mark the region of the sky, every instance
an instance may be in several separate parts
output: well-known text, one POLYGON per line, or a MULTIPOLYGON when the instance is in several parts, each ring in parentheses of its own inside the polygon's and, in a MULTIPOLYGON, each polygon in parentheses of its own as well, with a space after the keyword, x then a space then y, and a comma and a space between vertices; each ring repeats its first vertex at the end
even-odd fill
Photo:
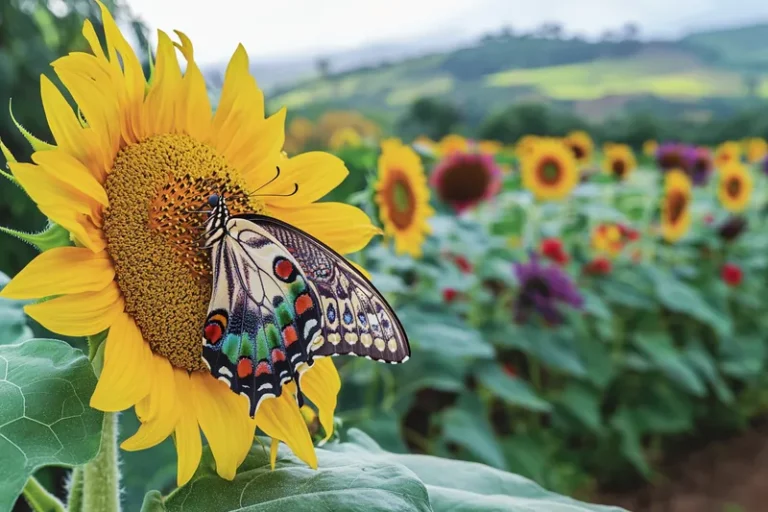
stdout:
POLYGON ((125 0, 130 7, 154 32, 159 28, 166 31, 178 29, 186 33, 196 45, 196 60, 204 64, 226 61, 238 44, 243 43, 252 58, 269 60, 290 57, 308 57, 380 43, 401 42, 438 35, 471 37, 509 25, 515 29, 531 29, 545 22, 558 21, 570 32, 595 37, 608 28, 617 28, 627 22, 637 22, 646 36, 675 37, 687 29, 764 21, 768 21, 768 2, 762 0, 424 0, 211 0, 196 2, 189 0, 125 0))

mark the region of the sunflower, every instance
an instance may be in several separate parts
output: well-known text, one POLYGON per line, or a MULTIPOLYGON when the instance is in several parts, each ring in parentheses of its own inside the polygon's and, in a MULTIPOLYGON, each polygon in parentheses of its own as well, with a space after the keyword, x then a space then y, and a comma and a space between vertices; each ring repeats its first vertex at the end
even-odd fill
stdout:
POLYGON ((644 155, 651 157, 653 157, 658 149, 658 142, 655 140, 647 140, 643 143, 642 150, 644 155))
POLYGON ((529 154, 523 158, 521 171, 524 186, 532 192, 538 200, 561 200, 568 196, 577 183, 579 178, 576 159, 570 149, 560 141, 554 140, 542 140, 534 145, 529 154))
POLYGON ((375 186, 375 199, 379 207, 379 213, 386 235, 394 238, 395 248, 398 254, 407 253, 420 258, 422 245, 430 229, 427 219, 435 213, 429 205, 430 193, 422 164, 418 156, 411 147, 404 145, 397 139, 390 139, 382 142, 381 146, 382 150, 378 163, 378 181, 375 186))
POLYGON ((662 206, 662 236, 669 242, 674 242, 680 239, 686 233, 690 226, 691 220, 690 208, 691 192, 692 185, 689 177, 682 171, 678 169, 673 169, 666 174, 665 181, 665 191, 662 206))
POLYGON ((360 146, 362 141, 361 137, 355 129, 351 127, 345 127, 335 130, 329 141, 329 148, 336 151, 345 147, 355 147, 360 146))
POLYGON ((569 132, 562 140, 571 151, 576 161, 579 165, 583 165, 587 164, 591 161, 594 150, 594 144, 590 136, 583 130, 569 132))
POLYGON ((522 159, 530 153, 533 148, 541 139, 539 136, 533 135, 525 135, 518 140, 514 148, 514 152, 518 158, 522 159))
POLYGON ((477 142, 476 146, 478 152, 495 156, 503 150, 503 144, 497 141, 491 140, 484 140, 477 142))
POLYGON ((613 176, 620 180, 625 180, 636 167, 637 163, 632 149, 628 145, 622 144, 613 144, 606 151, 603 161, 603 168, 604 172, 613 176))
POLYGON ((716 168, 719 169, 732 162, 738 162, 741 157, 741 148, 738 142, 732 141, 725 141, 716 148, 714 156, 714 163, 716 168))
POLYGON ((502 176, 501 171, 490 155, 475 153, 455 153, 444 158, 435 168, 430 177, 430 184, 435 190, 438 196, 443 202, 451 205, 456 211, 460 213, 497 194, 501 187, 502 176))
POLYGON ((745 142, 747 159, 751 163, 760 163, 768 154, 768 144, 763 138, 750 138, 745 142))
POLYGON ((456 134, 448 134, 442 138, 438 144, 438 151, 443 156, 448 156, 454 153, 463 153, 469 151, 469 141, 460 135, 456 134))
MULTIPOLYGON (((289 383, 287 393, 263 401, 254 419, 249 418, 247 398, 236 394, 206 371, 202 358, 201 331, 211 293, 210 262, 199 246, 199 230, 205 219, 200 211, 212 191, 228 193, 231 212, 268 214, 307 231, 342 254, 358 251, 379 231, 360 209, 335 202, 314 203, 346 178, 347 170, 338 158, 318 151, 289 158, 283 155, 285 109, 265 119, 263 94, 250 74, 247 52, 239 45, 228 65, 218 108, 213 114, 203 76, 194 59, 191 41, 179 31, 177 44, 160 31, 152 81, 147 84, 139 61, 106 8, 100 3, 106 44, 104 50, 91 22, 85 21, 83 32, 91 53, 72 53, 53 62, 53 68, 82 115, 71 109, 64 95, 45 75, 41 76, 41 95, 45 114, 56 145, 38 143, 31 163, 9 162, 14 177, 48 218, 68 230, 75 245, 51 249, 40 254, 3 289, 2 296, 16 299, 55 298, 25 306, 25 312, 49 330, 67 336, 87 336, 106 332, 103 366, 90 406, 103 411, 120 411, 134 406, 141 423, 139 431, 120 445, 126 450, 147 449, 175 433, 179 486, 189 481, 202 455, 201 429, 211 449, 219 475, 231 480, 251 447, 256 426, 272 438, 284 442, 311 467, 318 465, 313 444, 289 383), (182 74, 176 53, 178 48, 187 63, 182 74)), ((327 436, 331 433, 340 378, 329 357, 317 361, 302 377, 302 391, 316 407, 327 436)))
POLYGON ((749 203, 751 196, 753 187, 753 183, 751 175, 746 167, 739 162, 731 162, 720 169, 719 178, 718 196, 721 203, 726 210, 733 212, 740 212, 745 210, 749 203))

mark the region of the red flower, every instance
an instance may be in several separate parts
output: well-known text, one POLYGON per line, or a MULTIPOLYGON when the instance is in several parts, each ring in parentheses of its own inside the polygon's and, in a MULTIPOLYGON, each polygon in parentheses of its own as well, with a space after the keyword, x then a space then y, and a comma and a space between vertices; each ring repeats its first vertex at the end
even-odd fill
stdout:
POLYGON ((725 283, 731 286, 738 286, 742 281, 743 277, 743 273, 741 269, 738 265, 731 263, 727 263, 722 266, 721 272, 721 277, 725 283))
POLYGON ((517 369, 515 367, 512 363, 508 362, 503 364, 503 369, 505 373, 511 377, 517 377, 518 375, 517 369))
POLYGON ((639 239, 640 235, 638 231, 625 225, 619 224, 618 226, 621 233, 622 237, 627 239, 631 241, 635 241, 639 239))
POLYGON ((443 299, 446 303, 450 303, 454 301, 459 293, 454 289, 450 288, 447 288, 443 290, 443 299))
POLYGON ((459 255, 454 257, 454 261, 458 268, 464 273, 470 273, 473 271, 473 267, 471 263, 463 256, 459 255))
POLYGON ((612 264, 610 260, 604 257, 598 257, 589 262, 585 267, 585 271, 590 274, 597 275, 605 275, 611 272, 612 268, 612 264))
POLYGON ((561 265, 565 265, 569 260, 568 254, 564 251, 561 240, 554 238, 546 238, 541 242, 540 251, 543 256, 561 265))

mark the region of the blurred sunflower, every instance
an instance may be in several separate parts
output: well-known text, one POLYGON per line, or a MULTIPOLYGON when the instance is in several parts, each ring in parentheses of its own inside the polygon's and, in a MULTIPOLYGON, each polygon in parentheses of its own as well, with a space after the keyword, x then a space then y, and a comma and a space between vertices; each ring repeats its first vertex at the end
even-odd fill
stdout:
POLYGON ((442 138, 438 144, 438 150, 441 155, 445 157, 455 153, 466 153, 469 149, 469 141, 460 135, 456 134, 448 134, 442 138))
POLYGON ((495 156, 503 150, 503 144, 497 141, 491 140, 483 140, 476 143, 477 151, 481 153, 490 155, 495 156))
POLYGON ((564 137, 563 141, 565 144, 571 151, 576 161, 580 165, 586 165, 591 161, 594 150, 594 144, 589 134, 584 131, 579 130, 570 132, 564 137))
POLYGON ((768 143, 764 139, 755 137, 757 138, 751 138, 746 141, 746 152, 747 158, 750 163, 760 163, 768 154, 768 143))
POLYGON ((530 153, 535 145, 542 139, 538 136, 532 135, 525 135, 519 139, 515 145, 514 153, 515 153, 517 157, 522 159, 530 153))
POLYGON ((685 155, 687 147, 683 144, 672 142, 668 142, 659 145, 655 155, 656 157, 657 164, 662 170, 667 171, 674 169, 681 169, 685 168, 685 155))
POLYGON ((718 169, 732 162, 738 162, 741 158, 741 148, 738 142, 732 141, 725 141, 716 148, 714 155, 714 166, 718 169))
POLYGON ((357 147, 361 145, 362 141, 360 134, 352 127, 343 127, 335 130, 329 141, 329 146, 331 150, 336 151, 345 147, 357 147))
POLYGON ((583 305, 583 299, 572 280, 559 266, 552 264, 545 266, 540 265, 537 255, 532 254, 529 263, 514 263, 514 270, 519 286, 518 295, 514 305, 515 322, 522 323, 528 321, 531 315, 535 313, 541 316, 548 325, 559 325, 563 320, 563 316, 559 308, 565 304, 578 309, 583 305))
POLYGON ((719 178, 718 197, 723 207, 727 210, 733 212, 739 212, 744 211, 747 207, 751 197, 753 186, 753 181, 750 173, 746 166, 737 161, 733 161, 720 169, 719 178))
POLYGON ((643 144, 642 150, 644 155, 651 157, 653 157, 658 149, 659 146, 657 140, 646 140, 643 144))
POLYGON ((662 236, 669 242, 674 242, 680 239, 688 231, 691 221, 690 207, 691 193, 691 182, 688 176, 682 171, 678 169, 673 169, 668 172, 665 178, 665 189, 661 207, 662 213, 662 236))
POLYGON ((599 224, 592 234, 591 245, 595 251, 602 254, 606 254, 611 257, 615 257, 620 254, 624 246, 622 232, 619 226, 615 224, 599 224))
POLYGON ((501 187, 502 174, 500 169, 494 162, 493 158, 489 155, 473 153, 455 153, 444 158, 435 168, 430 177, 430 184, 435 190, 441 201, 452 206, 456 211, 460 213, 497 194, 501 187))
POLYGON ((565 144, 557 140, 542 140, 535 144, 528 155, 523 158, 521 167, 523 185, 532 192, 538 200, 561 200, 568 196, 579 181, 579 173, 576 160, 571 151, 565 144))
MULTIPOLYGON (((265 119, 263 94, 249 73, 248 55, 239 45, 228 65, 217 111, 213 114, 202 74, 194 59, 191 41, 178 31, 179 43, 174 43, 166 33, 160 31, 152 81, 147 84, 138 59, 107 9, 100 3, 105 33, 106 52, 89 20, 82 31, 92 53, 74 53, 56 60, 52 67, 83 115, 73 112, 61 91, 43 74, 41 78, 42 103, 56 146, 38 143, 31 163, 9 163, 14 176, 46 217, 68 230, 76 246, 54 248, 41 253, 2 290, 2 297, 25 299, 56 297, 26 306, 25 311, 48 330, 68 336, 88 336, 107 331, 102 369, 90 406, 103 411, 120 411, 134 406, 142 426, 120 446, 127 450, 147 449, 174 434, 178 459, 178 485, 186 484, 196 470, 202 453, 201 432, 205 435, 222 478, 232 479, 252 445, 255 425, 272 438, 287 443, 297 456, 313 467, 318 466, 314 448, 290 383, 279 398, 264 399, 252 420, 247 400, 208 373, 202 358, 201 331, 211 294, 210 266, 207 255, 201 253, 197 234, 205 219, 200 211, 213 190, 227 193, 232 213, 252 212, 267 214, 303 229, 343 254, 359 250, 379 231, 360 209, 337 203, 314 203, 344 180, 348 172, 339 158, 318 151, 289 158, 283 155, 285 109, 265 119), (183 75, 176 55, 177 48, 187 60, 183 75)), ((331 358, 322 358, 300 376, 302 391, 317 409, 326 435, 330 437, 340 380, 331 358)))
POLYGON ((429 205, 430 193, 420 158, 411 147, 404 145, 397 139, 388 139, 381 143, 382 150, 378 163, 378 180, 375 186, 375 200, 379 207, 379 213, 386 235, 394 239, 396 252, 400 254, 407 253, 420 258, 422 245, 430 229, 427 219, 435 213, 429 205))
POLYGON ((700 146, 698 147, 692 147, 688 148, 685 154, 685 170, 691 178, 693 184, 699 186, 703 186, 709 181, 713 168, 713 164, 711 152, 707 147, 700 146))
POLYGON ((624 180, 628 178, 629 174, 636 168, 637 164, 633 151, 628 145, 622 144, 614 144, 607 149, 603 161, 603 168, 604 172, 613 176, 620 180, 624 180))

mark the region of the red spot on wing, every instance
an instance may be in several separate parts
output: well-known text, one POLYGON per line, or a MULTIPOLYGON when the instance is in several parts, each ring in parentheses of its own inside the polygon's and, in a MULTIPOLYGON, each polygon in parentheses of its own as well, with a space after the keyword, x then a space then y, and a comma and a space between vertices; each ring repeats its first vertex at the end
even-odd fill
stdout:
POLYGON ((280 349, 273 349, 271 355, 272 362, 281 362, 286 360, 286 356, 284 352, 280 349))
POLYGON ((311 297, 307 294, 302 294, 296 299, 295 304, 295 310, 297 315, 301 315, 309 309, 313 308, 313 302, 311 297))
POLYGON ((238 362, 237 367, 237 373, 239 378, 245 378, 249 376, 253 373, 253 364, 251 360, 252 359, 244 358, 238 362))
POLYGON ((291 345, 298 340, 297 334, 295 329, 291 324, 283 329, 283 337, 286 347, 291 345))
POLYGON ((283 280, 287 280, 291 275, 293 271, 293 264, 286 259, 279 261, 275 266, 275 271, 278 277, 283 280))
POLYGON ((214 345, 220 342, 223 332, 220 324, 215 322, 211 322, 205 326, 204 331, 204 336, 207 342, 214 345))
POLYGON ((257 364, 255 371, 255 376, 258 377, 264 374, 271 374, 272 372, 270 367, 268 363, 264 361, 261 362, 257 364))

